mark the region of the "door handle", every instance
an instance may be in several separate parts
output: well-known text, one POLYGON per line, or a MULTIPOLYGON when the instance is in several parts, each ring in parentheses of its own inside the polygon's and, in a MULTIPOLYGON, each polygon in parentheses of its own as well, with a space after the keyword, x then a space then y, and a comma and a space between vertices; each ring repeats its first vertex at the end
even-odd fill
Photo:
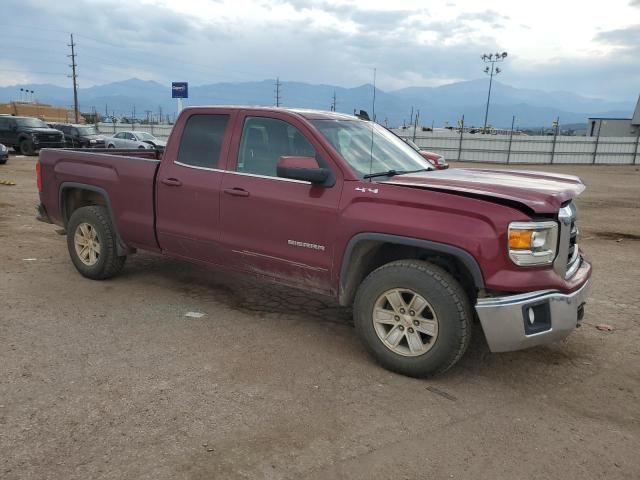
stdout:
POLYGON ((166 179, 161 179, 161 182, 166 185, 169 186, 181 186, 182 184, 183 183, 179 180, 175 178, 164 178, 166 179))
POLYGON ((239 188, 232 188, 228 189, 224 189, 224 193, 230 195, 234 196, 247 197, 250 195, 249 192, 243 189, 239 188))

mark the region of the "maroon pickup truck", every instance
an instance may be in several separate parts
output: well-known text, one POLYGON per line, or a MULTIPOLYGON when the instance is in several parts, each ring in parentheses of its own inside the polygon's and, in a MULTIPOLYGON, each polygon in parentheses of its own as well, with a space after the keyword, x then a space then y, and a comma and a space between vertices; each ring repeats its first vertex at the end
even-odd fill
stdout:
POLYGON ((472 321, 478 318, 491 351, 502 352, 550 343, 566 337, 582 320, 592 267, 578 247, 574 198, 585 188, 577 177, 536 172, 454 168, 439 171, 396 136, 376 124, 333 112, 241 107, 196 107, 183 110, 161 155, 153 151, 93 151, 43 150, 36 170, 40 195, 39 219, 65 228, 70 258, 81 275, 95 280, 113 277, 124 267, 126 256, 142 249, 201 264, 243 272, 335 298, 344 306, 352 305, 357 333, 371 354, 385 367, 410 376, 425 376, 447 370, 462 356, 470 341, 472 321))

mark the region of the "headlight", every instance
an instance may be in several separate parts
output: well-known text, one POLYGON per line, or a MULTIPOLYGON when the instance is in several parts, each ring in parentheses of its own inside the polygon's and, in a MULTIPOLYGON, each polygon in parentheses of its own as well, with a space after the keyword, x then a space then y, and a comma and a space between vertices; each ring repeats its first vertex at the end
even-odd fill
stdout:
POLYGON ((552 263, 556 256, 558 232, 558 227, 556 222, 550 221, 544 222, 514 222, 510 223, 508 233, 508 240, 509 256, 516 265, 525 266, 546 265, 552 263))
POLYGON ((32 141, 35 143, 39 143, 39 140, 36 133, 31 133, 32 141))
POLYGON ((90 144, 95 144, 98 142, 94 139, 90 139, 90 144))

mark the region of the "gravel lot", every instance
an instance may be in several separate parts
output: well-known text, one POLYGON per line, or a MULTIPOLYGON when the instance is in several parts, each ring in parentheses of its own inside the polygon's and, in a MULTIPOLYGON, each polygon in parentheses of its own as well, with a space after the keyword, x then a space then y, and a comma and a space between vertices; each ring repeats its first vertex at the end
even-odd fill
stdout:
POLYGON ((0 479, 337 479, 427 479, 456 478, 491 479, 639 479, 640 475, 640 170, 635 167, 546 166, 536 168, 578 174, 589 186, 579 203, 583 245, 595 265, 595 284, 583 327, 561 344, 506 354, 490 354, 478 327, 470 349, 457 367, 435 380, 415 380, 392 374, 375 365, 356 340, 348 312, 325 300, 277 287, 260 285, 145 253, 131 257, 121 277, 100 283, 82 278, 69 261, 64 238, 33 218, 37 197, 33 158, 14 156, 0 168, 0 180, 14 180, 18 185, 0 187, 0 479), (185 318, 190 310, 207 314, 201 318, 185 318), (595 328, 603 322, 615 328, 610 333, 595 328))

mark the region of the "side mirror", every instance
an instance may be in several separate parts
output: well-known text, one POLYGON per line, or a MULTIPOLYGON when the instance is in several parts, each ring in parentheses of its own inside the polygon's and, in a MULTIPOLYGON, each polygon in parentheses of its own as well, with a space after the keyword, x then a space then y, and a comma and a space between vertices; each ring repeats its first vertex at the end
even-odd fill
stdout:
POLYGON ((277 176, 279 177, 292 179, 311 182, 313 184, 324 184, 328 178, 330 173, 328 169, 319 167, 317 160, 313 157, 293 156, 281 156, 277 165, 277 176))

